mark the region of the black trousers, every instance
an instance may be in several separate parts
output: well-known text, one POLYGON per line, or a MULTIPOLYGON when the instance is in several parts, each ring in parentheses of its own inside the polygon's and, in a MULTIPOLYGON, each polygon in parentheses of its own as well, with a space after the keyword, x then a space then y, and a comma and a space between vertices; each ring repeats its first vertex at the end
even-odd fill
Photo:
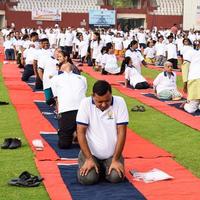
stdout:
POLYGON ((169 59, 167 60, 173 64, 172 68, 173 66, 173 69, 178 69, 178 60, 176 59, 169 59))
POLYGON ((22 81, 28 81, 29 78, 33 75, 34 75, 33 65, 27 64, 29 65, 25 65, 24 67, 24 71, 22 75, 22 81))
POLYGON ((146 82, 140 82, 142 83, 138 83, 135 85, 135 89, 145 89, 149 88, 149 84, 146 82))
POLYGON ((67 149, 71 147, 73 139, 73 134, 76 130, 76 120, 77 110, 75 110, 66 112, 60 114, 60 116, 58 120, 58 128, 59 126, 58 135, 58 139, 59 137, 58 143, 58 147, 62 149, 67 149))
POLYGON ((38 74, 36 76, 35 85, 35 89, 38 90, 42 90, 43 88, 43 83, 38 74))

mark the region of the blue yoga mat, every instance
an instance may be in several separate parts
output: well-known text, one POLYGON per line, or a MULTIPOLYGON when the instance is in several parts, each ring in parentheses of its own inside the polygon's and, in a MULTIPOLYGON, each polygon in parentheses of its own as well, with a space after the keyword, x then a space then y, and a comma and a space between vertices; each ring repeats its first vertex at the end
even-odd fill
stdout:
POLYGON ((147 97, 149 97, 163 102, 171 101, 172 100, 168 100, 158 99, 154 94, 150 93, 146 93, 148 94, 141 94, 147 97))
POLYGON ((87 186, 79 184, 77 181, 76 175, 77 173, 78 165, 58 165, 63 180, 71 194, 73 200, 145 200, 146 198, 130 183, 127 180, 121 183, 114 184, 104 181, 97 183, 99 184, 91 185, 87 186))
POLYGON ((35 77, 31 76, 28 80, 28 81, 25 82, 29 85, 29 86, 34 92, 39 91, 44 91, 41 89, 35 89, 35 77))
POLYGON ((41 134, 41 135, 45 140, 54 150, 58 156, 59 157, 63 159, 77 159, 78 157, 78 153, 79 155, 80 148, 78 144, 72 144, 72 147, 69 149, 59 149, 57 145, 58 141, 58 135, 56 134, 41 134))
POLYGON ((52 107, 51 107, 44 102, 40 101, 42 102, 36 101, 38 102, 33 102, 36 104, 40 111, 44 116, 52 125, 55 129, 58 129, 58 121, 56 117, 56 114, 54 112, 55 109, 52 107))
MULTIPOLYGON (((183 110, 184 112, 184 108, 180 108, 180 105, 183 103, 175 103, 173 104, 168 104, 168 105, 176 108, 180 110, 183 110)), ((190 114, 191 113, 187 113, 193 116, 200 116, 200 110, 195 111, 197 112, 190 114)), ((186 111, 185 110, 185 112, 186 112, 186 111)))

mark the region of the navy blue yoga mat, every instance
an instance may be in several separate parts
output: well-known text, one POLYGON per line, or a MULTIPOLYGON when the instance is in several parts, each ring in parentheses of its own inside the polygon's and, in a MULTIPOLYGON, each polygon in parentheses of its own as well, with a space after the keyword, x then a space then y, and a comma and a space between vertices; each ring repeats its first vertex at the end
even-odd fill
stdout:
POLYGON ((69 149, 59 149, 57 145, 58 141, 58 135, 56 134, 41 134, 41 135, 45 140, 54 150, 60 158, 65 159, 77 159, 78 157, 78 153, 79 155, 80 148, 78 144, 72 144, 72 147, 69 149))
MULTIPOLYGON (((183 103, 174 103, 172 104, 168 104, 168 105, 176 108, 184 111, 184 108, 180 108, 180 105, 183 103)), ((200 116, 200 110, 195 111, 197 112, 190 114, 191 113, 187 113, 193 116, 200 116)))
POLYGON ((149 97, 163 102, 167 101, 171 101, 172 100, 168 100, 158 99, 154 94, 150 93, 146 93, 148 94, 141 94, 147 97, 149 97))
POLYGON ((78 165, 58 165, 63 180, 71 194, 73 200, 145 200, 146 198, 130 183, 127 180, 121 183, 114 184, 106 182, 106 181, 99 182, 98 184, 86 186, 82 185, 77 182, 76 174, 78 167, 78 165))
POLYGON ((35 77, 33 76, 31 76, 28 81, 25 82, 31 87, 31 88, 34 92, 37 91, 44 91, 41 89, 35 89, 35 77))
POLYGON ((56 114, 54 112, 55 109, 52 107, 51 107, 44 102, 40 101, 42 102, 38 101, 35 101, 35 103, 44 116, 52 125, 55 129, 58 129, 58 121, 56 117, 56 114))

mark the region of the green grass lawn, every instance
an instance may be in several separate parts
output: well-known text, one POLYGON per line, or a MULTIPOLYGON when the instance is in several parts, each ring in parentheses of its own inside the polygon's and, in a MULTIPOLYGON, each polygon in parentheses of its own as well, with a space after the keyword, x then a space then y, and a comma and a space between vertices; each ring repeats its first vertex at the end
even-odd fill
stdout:
MULTIPOLYGON (((20 173, 24 171, 28 171, 38 176, 38 172, 35 165, 34 160, 33 161, 34 156, 25 138, 24 137, 23 132, 21 128, 17 114, 11 102, 9 105, 4 106, 0 106, 0 114, 1 118, 0 123, 0 142, 3 144, 4 138, 11 137, 19 137, 22 139, 23 147, 15 150, 10 150, 0 149, 0 190, 0 200, 37 200, 42 199, 40 200, 45 200, 49 199, 49 198, 47 193, 42 183, 39 187, 31 188, 26 188, 10 186, 7 183, 11 178, 18 177, 20 173)), ((6 101, 10 102, 7 91, 3 83, 2 77, 0 74, 0 101, 6 101)))
MULTIPOLYGON (((113 89, 113 94, 122 96, 125 100, 129 109, 129 127, 133 130, 139 135, 155 144, 160 147, 171 153, 176 157, 175 160, 179 163, 184 166, 192 172, 196 176, 200 177, 200 164, 199 166, 200 158, 200 132, 193 129, 167 116, 152 108, 145 105, 146 111, 145 113, 137 112, 130 112, 131 107, 135 105, 144 105, 138 101, 127 96, 123 95, 115 89, 113 89)), ((88 95, 92 94, 92 87, 95 81, 95 80, 88 75, 84 74, 87 78, 88 84, 88 95)), ((132 150, 134 152, 134 145, 132 150)))

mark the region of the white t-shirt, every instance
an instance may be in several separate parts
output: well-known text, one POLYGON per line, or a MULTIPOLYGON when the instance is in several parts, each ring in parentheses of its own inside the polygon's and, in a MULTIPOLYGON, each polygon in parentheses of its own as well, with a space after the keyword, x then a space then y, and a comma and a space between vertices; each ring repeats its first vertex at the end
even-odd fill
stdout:
POLYGON ((117 59, 115 55, 116 54, 107 54, 107 53, 103 55, 102 58, 101 63, 103 64, 105 71, 109 72, 107 73, 115 74, 120 72, 120 67, 118 66, 117 59))
POLYGON ((113 41, 115 48, 115 50, 122 50, 123 48, 123 38, 119 37, 115 37, 114 36, 113 41))
POLYGON ((64 47, 65 45, 66 36, 65 33, 61 33, 58 35, 59 41, 59 46, 64 47))
POLYGON ((162 91, 166 90, 177 89, 176 82, 176 75, 173 71, 173 75, 170 76, 170 79, 168 75, 166 76, 165 77, 165 72, 163 72, 161 73, 157 76, 153 82, 153 86, 155 87, 158 94, 162 91))
POLYGON ((37 54, 37 52, 38 50, 32 47, 25 49, 23 53, 23 58, 25 58, 25 64, 28 65, 32 65, 34 60, 36 60, 37 54))
POLYGON ((146 44, 147 43, 146 38, 146 33, 139 32, 137 33, 138 43, 142 43, 146 44))
POLYGON ((65 34, 65 39, 66 37, 65 42, 65 46, 73 46, 73 43, 74 37, 73 33, 67 32, 65 34))
POLYGON ((91 41, 91 45, 90 43, 91 47, 92 51, 93 49, 92 58, 93 59, 97 59, 98 55, 101 54, 101 49, 102 49, 104 44, 102 40, 101 39, 98 45, 98 41, 93 41, 95 40, 91 41))
POLYGON ((125 72, 125 79, 130 81, 130 85, 134 87, 135 87, 137 83, 146 82, 145 78, 133 67, 126 67, 125 72))
POLYGON ((124 49, 127 49, 129 45, 131 42, 131 40, 129 39, 127 39, 123 41, 123 45, 124 49))
POLYGON ((177 49, 175 44, 171 43, 170 43, 166 45, 167 59, 177 59, 177 49))
POLYGON ((56 45, 57 39, 57 35, 54 33, 49 33, 48 36, 49 42, 51 47, 54 45, 56 45))
POLYGON ((6 40, 3 44, 3 45, 6 51, 7 48, 8 49, 14 49, 14 42, 10 40, 6 40))
POLYGON ((162 56, 160 55, 165 56, 166 56, 166 54, 165 50, 166 50, 164 42, 160 43, 161 42, 157 42, 155 45, 156 56, 162 56))
POLYGON ((155 48, 153 47, 149 48, 151 47, 147 47, 146 49, 145 47, 144 54, 145 56, 146 54, 146 58, 154 58, 155 56, 155 48))
POLYGON ((136 51, 131 51, 129 48, 125 53, 125 57, 131 57, 132 63, 133 65, 137 70, 141 75, 141 63, 144 59, 140 51, 134 50, 136 51))
POLYGON ((85 40, 84 40, 80 42, 79 45, 79 54, 82 58, 83 57, 87 55, 88 47, 88 42, 85 40))
POLYGON ((46 89, 50 88, 51 86, 51 77, 52 77, 58 74, 58 71, 56 65, 58 62, 55 58, 48 56, 44 56, 42 60, 41 58, 38 62, 38 68, 42 69, 43 71, 43 88, 46 89))
POLYGON ((193 51, 194 50, 192 46, 184 45, 181 51, 182 52, 180 52, 183 57, 183 61, 184 60, 190 61, 191 59, 190 51, 193 51))
POLYGON ((71 72, 69 73, 65 72, 61 74, 53 77, 51 80, 51 86, 53 93, 54 96, 57 97, 58 101, 58 113, 61 113, 79 109, 80 103, 83 98, 85 98, 85 96, 87 89, 87 85, 86 78, 80 75, 75 74, 71 72))
POLYGON ((86 136, 88 145, 91 152, 94 156, 100 159, 107 159, 113 156, 115 149, 117 141, 117 125, 128 124, 128 113, 126 104, 123 98, 117 96, 113 96, 112 104, 107 110, 103 111, 97 108, 92 99, 92 97, 87 97, 82 101, 76 118, 77 124, 80 124, 88 126, 86 132, 86 136))
POLYGON ((193 49, 193 51, 188 52, 188 61, 190 61, 191 62, 189 67, 188 80, 191 80, 200 79, 200 53, 199 51, 193 49))

